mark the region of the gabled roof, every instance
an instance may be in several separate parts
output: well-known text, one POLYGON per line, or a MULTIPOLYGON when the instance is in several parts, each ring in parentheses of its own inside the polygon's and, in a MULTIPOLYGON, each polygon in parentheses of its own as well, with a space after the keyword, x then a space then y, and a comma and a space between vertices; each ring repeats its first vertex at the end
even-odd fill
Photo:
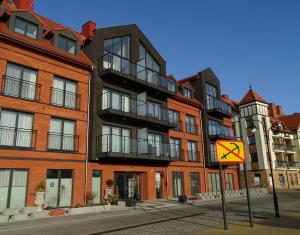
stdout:
POLYGON ((285 124, 289 129, 293 131, 297 130, 300 126, 300 113, 295 113, 293 114, 279 117, 280 120, 285 123, 285 124))
POLYGON ((239 105, 242 105, 257 101, 260 102, 265 103, 267 104, 266 100, 264 98, 251 88, 249 90, 240 102, 239 105))

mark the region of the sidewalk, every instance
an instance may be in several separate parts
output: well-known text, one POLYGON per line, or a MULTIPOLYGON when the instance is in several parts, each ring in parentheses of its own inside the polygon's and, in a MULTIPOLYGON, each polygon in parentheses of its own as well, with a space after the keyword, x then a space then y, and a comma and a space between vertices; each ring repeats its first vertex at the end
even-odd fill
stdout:
POLYGON ((229 228, 227 231, 220 229, 222 228, 216 229, 210 229, 202 232, 196 233, 203 235, 216 235, 220 234, 221 235, 225 234, 236 235, 254 235, 252 234, 259 235, 300 235, 300 212, 294 211, 296 212, 290 211, 286 211, 282 213, 280 218, 276 218, 260 220, 256 219, 254 222, 254 228, 249 227, 249 223, 242 222, 240 221, 229 223, 229 228))

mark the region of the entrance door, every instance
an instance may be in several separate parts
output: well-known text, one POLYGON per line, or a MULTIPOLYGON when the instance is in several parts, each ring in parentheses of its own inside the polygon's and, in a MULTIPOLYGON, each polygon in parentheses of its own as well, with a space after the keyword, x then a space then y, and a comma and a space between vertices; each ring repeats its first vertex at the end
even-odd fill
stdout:
POLYGON ((173 178, 172 176, 173 180, 173 193, 174 197, 182 196, 183 194, 183 174, 180 172, 173 172, 173 178))
POLYGON ((26 170, 4 169, 0 169, 0 211, 1 211, 7 208, 20 208, 25 207, 26 196, 27 186, 28 171, 26 170))
POLYGON ((156 180, 156 197, 157 199, 161 199, 162 197, 162 183, 161 174, 160 172, 156 172, 155 176, 156 180))
POLYGON ((54 208, 63 207, 70 207, 71 205, 72 193, 72 175, 73 171, 71 170, 48 170, 47 172, 46 189, 45 206, 48 207, 54 208))
POLYGON ((115 178, 115 191, 119 196, 120 199, 125 199, 132 198, 132 197, 138 200, 140 200, 140 179, 139 174, 131 173, 116 173, 115 178))
POLYGON ((100 204, 101 188, 101 171, 97 170, 93 170, 92 181, 92 191, 94 195, 94 204, 100 204))

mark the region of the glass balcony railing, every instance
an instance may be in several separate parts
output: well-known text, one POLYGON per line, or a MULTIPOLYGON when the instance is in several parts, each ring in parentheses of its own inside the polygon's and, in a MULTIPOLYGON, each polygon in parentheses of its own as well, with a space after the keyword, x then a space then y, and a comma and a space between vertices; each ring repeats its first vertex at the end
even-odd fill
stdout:
POLYGON ((99 73, 108 69, 114 70, 122 73, 131 77, 135 80, 139 82, 146 83, 153 87, 167 91, 175 94, 176 90, 176 82, 168 77, 162 75, 158 72, 148 68, 142 66, 137 63, 133 63, 129 60, 125 58, 115 54, 105 51, 104 56, 99 59, 99 73))
POLYGON ((208 95, 206 97, 207 111, 210 112, 215 111, 220 112, 226 114, 230 116, 232 115, 232 109, 230 105, 220 100, 215 97, 208 95))
POLYGON ((229 127, 222 125, 215 125, 213 126, 209 126, 209 134, 210 138, 220 138, 231 139, 235 139, 235 137, 233 129, 229 127))
POLYGON ((97 137, 97 154, 114 154, 124 156, 131 155, 137 158, 142 158, 145 156, 149 157, 153 157, 157 159, 161 158, 165 158, 176 159, 180 157, 176 152, 171 152, 171 147, 169 143, 156 142, 154 143, 146 139, 132 138, 128 136, 115 135, 105 134, 97 137))
POLYGON ((105 110, 109 110, 109 109, 121 112, 124 116, 125 113, 141 118, 145 118, 148 120, 161 121, 167 123, 167 124, 175 127, 177 124, 177 120, 175 114, 169 111, 169 109, 161 107, 160 105, 145 101, 141 101, 134 99, 132 99, 127 96, 123 96, 116 93, 111 92, 107 92, 98 96, 98 109, 100 112, 105 110))

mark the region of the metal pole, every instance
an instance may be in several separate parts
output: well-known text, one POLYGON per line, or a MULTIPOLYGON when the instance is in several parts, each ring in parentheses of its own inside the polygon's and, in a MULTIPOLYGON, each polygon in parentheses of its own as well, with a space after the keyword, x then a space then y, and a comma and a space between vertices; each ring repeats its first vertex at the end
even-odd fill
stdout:
POLYGON ((270 168, 271 177, 272 181, 273 197, 274 207, 275 211, 275 215, 276 217, 280 217, 279 210, 277 195, 274 182, 273 169, 273 165, 271 160, 271 156, 269 142, 269 135, 266 123, 266 119, 264 117, 264 123, 263 121, 264 129, 263 127, 266 137, 266 142, 268 149, 268 156, 270 168))
POLYGON ((249 217, 250 227, 251 227, 255 226, 253 224, 253 219, 252 208, 250 194, 248 185, 247 170, 247 164, 245 163, 243 163, 244 170, 245 184, 247 196, 248 209, 249 217))
POLYGON ((219 163, 219 169, 220 185, 221 190, 222 204, 223 214, 224 226, 224 230, 228 230, 228 225, 226 212, 225 197, 224 188, 222 172, 222 164, 219 163))

